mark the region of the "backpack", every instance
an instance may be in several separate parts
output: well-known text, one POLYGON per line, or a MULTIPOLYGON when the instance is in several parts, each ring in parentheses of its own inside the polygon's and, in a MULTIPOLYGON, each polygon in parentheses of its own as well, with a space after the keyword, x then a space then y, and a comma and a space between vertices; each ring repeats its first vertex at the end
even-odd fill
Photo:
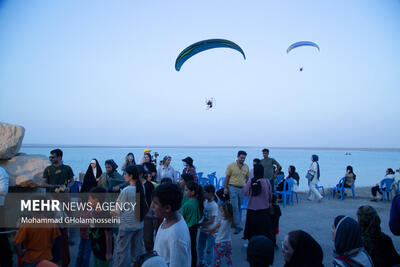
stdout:
POLYGON ((252 178, 251 183, 251 195, 254 196, 258 196, 261 192, 261 183, 259 179, 257 178, 252 178))

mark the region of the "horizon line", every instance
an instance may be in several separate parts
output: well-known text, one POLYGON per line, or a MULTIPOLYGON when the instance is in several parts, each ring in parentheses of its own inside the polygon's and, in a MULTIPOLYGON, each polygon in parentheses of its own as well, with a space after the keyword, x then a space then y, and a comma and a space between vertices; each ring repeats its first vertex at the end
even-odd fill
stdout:
POLYGON ((168 145, 150 145, 146 146, 140 145, 81 145, 77 144, 73 145, 63 144, 22 144, 21 148, 22 147, 33 148, 50 148, 54 147, 73 148, 201 148, 199 149, 206 148, 257 148, 261 149, 266 147, 270 149, 278 149, 309 150, 333 150, 344 151, 348 150, 363 151, 371 151, 394 152, 400 152, 400 148, 370 147, 307 147, 300 147, 270 146, 247 146, 245 145, 241 146, 237 145, 227 146, 198 146, 168 145))

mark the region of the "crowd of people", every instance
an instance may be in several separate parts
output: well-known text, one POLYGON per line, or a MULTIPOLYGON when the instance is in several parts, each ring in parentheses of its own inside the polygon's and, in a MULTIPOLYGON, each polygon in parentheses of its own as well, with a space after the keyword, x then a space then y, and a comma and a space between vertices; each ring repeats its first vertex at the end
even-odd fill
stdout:
MULTIPOLYGON (((89 202, 95 205, 104 201, 106 193, 119 193, 117 203, 136 203, 135 208, 113 213, 121 219, 118 229, 92 226, 80 229, 80 241, 75 266, 107 266, 168 266, 233 266, 232 249, 232 234, 239 234, 243 231, 243 239, 248 240, 246 259, 250 266, 269 266, 273 264, 279 230, 279 220, 282 213, 277 202, 281 201, 283 191, 291 184, 295 191, 300 179, 295 166, 289 165, 287 177, 283 174, 282 167, 275 159, 269 157, 269 149, 262 149, 263 159, 254 159, 251 169, 245 162, 247 155, 245 151, 238 151, 236 160, 227 166, 223 187, 218 195, 213 184, 201 186, 191 156, 183 159, 185 166, 179 178, 171 165, 171 156, 165 156, 159 165, 154 161, 148 148, 137 165, 133 153, 127 154, 121 169, 122 175, 118 172, 118 165, 111 159, 105 161, 105 173, 96 159, 92 159, 82 181, 77 181, 71 168, 63 163, 63 153, 59 148, 50 152, 49 159, 51 163, 43 172, 42 186, 50 193, 61 188, 66 191, 87 193, 89 202), (247 197, 246 220, 242 220, 243 197, 247 197)), ((358 208, 356 219, 346 216, 337 216, 332 223, 333 266, 393 266, 400 263, 400 258, 393 245, 391 238, 381 231, 379 214, 373 207, 365 205, 358 208)), ((13 238, 16 253, 19 257, 20 266, 66 266, 70 264, 68 228, 50 224, 44 228, 20 227, 13 238)), ((318 242, 307 232, 296 229, 285 236, 281 247, 286 266, 323 266, 323 252, 318 242)), ((321 201, 322 197, 316 186, 320 178, 319 157, 312 154, 311 163, 306 176, 309 186, 309 200, 321 201)), ((393 199, 390 217, 390 228, 394 235, 400 235, 400 195, 393 199)), ((1 257, 1 266, 12 266, 12 252, 3 241, 5 235, 1 235, 2 249, 7 255, 1 257)), ((352 187, 356 178, 352 166, 347 166, 344 183, 344 187, 352 187)), ((83 216, 95 217, 101 216, 94 211, 83 216)), ((375 195, 380 191, 373 187, 371 193, 375 195)), ((388 169, 387 175, 391 175, 393 171, 388 169)))

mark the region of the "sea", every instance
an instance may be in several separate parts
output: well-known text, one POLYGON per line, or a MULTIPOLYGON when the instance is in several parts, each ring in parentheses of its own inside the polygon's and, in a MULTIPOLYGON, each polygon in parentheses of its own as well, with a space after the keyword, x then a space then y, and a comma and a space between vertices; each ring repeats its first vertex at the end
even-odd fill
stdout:
MULTIPOLYGON (((341 149, 283 148, 270 148, 270 156, 278 161, 286 176, 289 165, 294 165, 300 176, 299 190, 306 191, 308 187, 305 175, 311 163, 311 154, 318 154, 321 175, 319 184, 326 188, 336 185, 340 178, 344 176, 347 164, 352 166, 356 175, 356 186, 372 186, 379 182, 384 176, 387 168, 400 169, 400 150, 341 149)), ((219 177, 225 176, 225 171, 228 165, 236 160, 237 152, 242 149, 248 153, 245 163, 251 167, 254 158, 262 158, 262 148, 252 147, 146 147, 152 150, 152 155, 157 151, 159 155, 158 161, 167 155, 172 157, 171 166, 181 173, 184 166, 182 160, 188 156, 193 158, 197 172, 203 172, 204 176, 213 172, 219 177)), ((62 149, 64 154, 63 159, 64 163, 71 166, 76 177, 81 172, 86 172, 90 162, 94 157, 99 161, 104 172, 104 161, 111 158, 119 165, 118 170, 122 167, 126 155, 131 152, 135 155, 136 163, 143 155, 144 147, 110 147, 88 146, 40 146, 26 145, 21 148, 21 152, 29 154, 39 154, 47 156, 52 149, 58 148, 62 149)))

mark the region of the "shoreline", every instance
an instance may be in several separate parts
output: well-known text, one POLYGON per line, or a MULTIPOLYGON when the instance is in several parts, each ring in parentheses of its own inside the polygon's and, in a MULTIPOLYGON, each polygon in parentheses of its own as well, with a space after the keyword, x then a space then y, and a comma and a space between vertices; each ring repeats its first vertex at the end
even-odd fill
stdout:
MULTIPOLYGON (((134 145, 70 145, 66 144, 62 145, 58 144, 57 145, 51 144, 23 144, 20 148, 52 148, 56 147, 67 148, 103 148, 107 149, 114 148, 145 148, 150 147, 154 150, 156 148, 184 148, 191 149, 189 148, 202 149, 229 149, 233 148, 250 149, 262 149, 266 146, 185 146, 161 145, 142 146, 134 145)), ((337 151, 354 151, 377 152, 400 152, 400 148, 363 148, 351 147, 347 148, 343 147, 293 147, 267 146, 269 149, 282 150, 314 150, 337 151)))

